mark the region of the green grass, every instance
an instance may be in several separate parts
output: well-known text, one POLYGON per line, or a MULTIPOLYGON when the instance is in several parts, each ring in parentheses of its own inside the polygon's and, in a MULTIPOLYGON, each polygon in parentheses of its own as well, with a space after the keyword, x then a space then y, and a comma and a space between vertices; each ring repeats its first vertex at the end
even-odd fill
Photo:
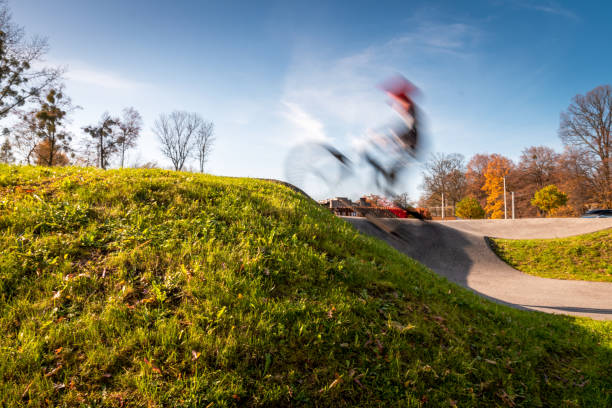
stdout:
POLYGON ((264 181, 216 177, 159 170, 112 170, 0 166, 0 395, 3 406, 139 406, 162 407, 301 406, 415 406, 587 406, 612 406, 612 323, 521 311, 494 304, 450 283, 381 242, 357 233, 353 228, 313 202, 283 186, 264 181))
POLYGON ((517 240, 503 239, 491 239, 492 247, 499 257, 515 268, 529 274, 547 278, 596 281, 612 282, 612 228, 598 232, 566 238, 552 239, 517 240))

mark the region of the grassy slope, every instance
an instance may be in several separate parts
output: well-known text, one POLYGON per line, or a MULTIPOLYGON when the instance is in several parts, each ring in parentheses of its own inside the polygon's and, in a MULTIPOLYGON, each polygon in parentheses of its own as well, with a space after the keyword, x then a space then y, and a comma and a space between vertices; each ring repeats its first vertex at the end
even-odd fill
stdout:
POLYGON ((517 269, 526 273, 547 278, 612 282, 612 228, 601 231, 584 235, 559 239, 529 240, 493 239, 493 249, 502 259, 517 269))
POLYGON ((512 310, 489 302, 450 283, 381 242, 365 237, 324 209, 284 187, 263 181, 223 178, 157 170, 102 171, 70 168, 58 169, 0 166, 0 332, 0 393, 3 405, 185 406, 479 406, 608 406, 612 405, 612 323, 512 310))

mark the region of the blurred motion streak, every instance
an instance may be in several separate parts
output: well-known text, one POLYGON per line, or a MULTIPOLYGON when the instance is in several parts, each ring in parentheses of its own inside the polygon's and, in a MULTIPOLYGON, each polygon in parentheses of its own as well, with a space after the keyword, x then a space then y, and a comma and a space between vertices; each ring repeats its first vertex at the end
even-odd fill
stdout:
MULTIPOLYGON (((365 140, 358 152, 360 158, 359 165, 372 171, 374 184, 388 197, 395 196, 394 188, 397 184, 403 171, 411 164, 419 160, 423 142, 419 126, 421 116, 413 97, 420 95, 418 88, 405 78, 398 74, 383 81, 377 86, 389 96, 388 102, 396 114, 396 119, 381 129, 369 129, 365 140)), ((311 142, 294 146, 286 158, 285 167, 287 181, 310 194, 315 190, 326 189, 325 193, 333 195, 338 186, 355 172, 355 165, 347 156, 331 145, 323 143, 311 142)))

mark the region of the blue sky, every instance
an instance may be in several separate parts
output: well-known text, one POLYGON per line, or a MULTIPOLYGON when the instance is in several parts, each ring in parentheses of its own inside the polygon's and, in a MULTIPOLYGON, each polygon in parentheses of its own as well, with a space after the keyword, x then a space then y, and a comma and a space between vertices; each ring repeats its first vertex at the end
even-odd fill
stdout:
MULTIPOLYGON (((292 145, 312 139, 326 140, 350 153, 356 141, 364 138, 368 129, 380 125, 393 116, 376 84, 390 74, 400 72, 422 89, 421 107, 425 111, 429 151, 463 154, 468 160, 474 153, 501 153, 516 160, 527 146, 546 145, 561 150, 557 133, 560 112, 567 108, 573 96, 612 81, 612 54, 610 50, 612 2, 503 1, 499 0, 465 2, 281 1, 276 2, 188 1, 61 1, 9 0, 15 21, 26 28, 27 33, 47 35, 50 46, 47 63, 67 66, 67 92, 82 109, 74 114, 71 126, 79 136, 81 127, 96 122, 105 110, 116 114, 129 105, 141 111, 145 124, 138 152, 131 153, 131 161, 155 160, 165 166, 171 165, 161 155, 151 127, 158 114, 178 109, 196 112, 215 123, 217 140, 207 170, 218 175, 284 178, 284 157, 292 145)), ((334 193, 353 195, 375 191, 360 175, 334 193)), ((418 168, 401 188, 418 195, 418 168)))

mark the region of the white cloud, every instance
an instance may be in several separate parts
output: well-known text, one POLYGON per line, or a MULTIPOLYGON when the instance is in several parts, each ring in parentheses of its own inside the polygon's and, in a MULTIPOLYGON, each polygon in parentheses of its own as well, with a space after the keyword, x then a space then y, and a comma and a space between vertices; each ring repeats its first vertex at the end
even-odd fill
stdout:
MULTIPOLYGON (((447 24, 422 20, 420 24, 411 26, 411 31, 401 33, 388 40, 365 48, 351 54, 330 58, 318 49, 299 48, 295 51, 292 63, 286 75, 284 89, 281 99, 284 107, 283 116, 299 141, 306 133, 328 141, 354 160, 359 160, 359 151, 363 148, 372 129, 380 129, 396 116, 385 102, 386 96, 375 87, 380 81, 393 74, 401 72, 423 90, 429 99, 436 99, 437 111, 455 111, 447 91, 453 88, 466 72, 473 76, 472 66, 479 57, 478 45, 482 37, 481 31, 474 26, 454 23, 447 24)), ((439 115, 434 129, 448 129, 447 133, 452 134, 463 128, 464 118, 439 115)), ((361 171, 361 175, 354 178, 352 185, 346 187, 352 191, 368 191, 373 187, 367 184, 370 177, 368 171, 361 171)), ((417 196, 414 170, 407 181, 412 195, 417 196)), ((446 145, 442 148, 446 150, 454 148, 446 145)), ((431 112, 432 104, 425 108, 431 112)))
POLYGON ((385 95, 376 88, 377 83, 386 77, 399 71, 417 82, 417 86, 427 88, 428 93, 435 87, 442 88, 450 79, 439 73, 444 70, 455 70, 458 63, 464 64, 468 56, 472 55, 481 35, 478 29, 467 24, 423 22, 410 32, 402 33, 383 43, 370 46, 353 54, 330 59, 308 50, 296 50, 293 62, 285 78, 284 92, 282 96, 285 106, 298 106, 301 112, 293 112, 290 108, 284 116, 289 121, 304 121, 303 113, 307 111, 310 118, 316 117, 319 123, 317 129, 326 128, 329 139, 354 143, 354 139, 366 134, 369 128, 376 128, 388 122, 394 115, 385 102, 385 95), (298 117, 290 118, 295 113, 298 117))
POLYGON ((557 15, 565 17, 574 20, 581 20, 573 11, 567 9, 552 1, 546 2, 530 2, 532 3, 525 2, 521 2, 517 5, 522 8, 529 9, 542 12, 549 14, 557 15))
POLYGON ((388 42, 386 48, 399 48, 412 47, 422 53, 444 53, 451 54, 455 56, 469 56, 471 50, 479 41, 481 37, 481 32, 473 26, 461 23, 455 23, 445 24, 429 22, 430 23, 420 25, 412 32, 397 37, 388 42))
POLYGON ((307 112, 300 106, 296 103, 282 101, 281 103, 284 109, 281 112, 282 116, 286 118, 294 127, 293 137, 290 138, 295 142, 313 141, 322 142, 329 141, 329 139, 325 133, 324 126, 322 122, 307 112))
POLYGON ((118 74, 113 72, 100 70, 93 68, 85 67, 71 68, 69 67, 65 76, 70 81, 86 84, 109 89, 116 89, 131 90, 151 86, 145 83, 125 78, 118 74))
POLYGON ((60 63, 58 58, 48 60, 35 63, 34 68, 39 69, 49 66, 63 67, 65 70, 64 78, 69 82, 73 82, 82 85, 88 85, 111 90, 124 90, 128 91, 138 89, 151 88, 152 84, 128 78, 119 73, 106 69, 100 67, 96 67, 86 62, 78 60, 63 61, 60 63))

